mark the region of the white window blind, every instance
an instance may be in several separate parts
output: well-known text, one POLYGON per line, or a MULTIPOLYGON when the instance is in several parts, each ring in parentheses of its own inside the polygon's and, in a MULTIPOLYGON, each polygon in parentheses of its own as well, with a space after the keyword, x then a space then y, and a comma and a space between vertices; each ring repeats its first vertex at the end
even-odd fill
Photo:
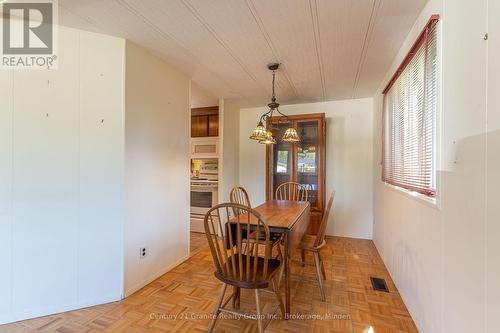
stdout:
POLYGON ((429 196, 435 196, 436 190, 435 170, 436 166, 436 123, 437 101, 437 73, 438 69, 437 56, 437 19, 429 22, 398 71, 393 78, 384 92, 383 166, 383 181, 397 186, 429 196))

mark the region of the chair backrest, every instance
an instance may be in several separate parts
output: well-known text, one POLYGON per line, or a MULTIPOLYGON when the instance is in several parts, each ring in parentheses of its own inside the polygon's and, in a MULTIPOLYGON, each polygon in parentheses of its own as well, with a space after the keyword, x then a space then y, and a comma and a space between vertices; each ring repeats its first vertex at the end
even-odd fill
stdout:
POLYGON ((315 240, 314 247, 317 247, 321 245, 325 239, 326 231, 326 229, 328 222, 330 212, 336 192, 334 191, 333 191, 330 196, 319 227, 317 235, 315 240))
MULTIPOLYGON (((230 202, 233 203, 239 204, 247 207, 251 207, 250 200, 247 191, 242 187, 238 186, 231 189, 230 194, 230 202)), ((233 209, 234 215, 238 215, 240 213, 237 209, 233 209)))
POLYGON ((304 201, 308 201, 308 192, 305 185, 300 184, 295 182, 287 182, 278 186, 275 193, 275 199, 278 200, 304 201))
POLYGON ((236 281, 245 282, 250 284, 268 279, 269 269, 269 260, 271 257, 271 245, 269 228, 258 212, 249 207, 233 203, 224 203, 216 206, 209 210, 205 216, 204 223, 205 231, 213 258, 217 275, 222 278, 232 281, 236 281), (240 213, 235 216, 230 216, 232 211, 236 210, 240 213), (259 253, 264 253, 264 257, 259 257, 259 253), (247 246, 253 253, 248 253, 247 246), (248 246, 251 242, 253 246, 248 246))

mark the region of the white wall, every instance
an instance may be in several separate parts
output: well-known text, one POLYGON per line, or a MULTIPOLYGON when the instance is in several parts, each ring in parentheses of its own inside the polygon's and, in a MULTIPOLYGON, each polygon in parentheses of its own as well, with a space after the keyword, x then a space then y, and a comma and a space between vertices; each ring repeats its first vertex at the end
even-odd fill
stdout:
POLYGON ((500 1, 488 0, 488 30, 490 34, 488 45, 488 89, 487 112, 487 157, 486 166, 487 170, 486 195, 487 200, 486 221, 486 279, 487 315, 486 328, 487 332, 496 332, 500 326, 500 283, 500 262, 499 258, 500 250, 500 204, 500 161, 500 93, 500 44, 500 5, 500 1))
MULTIPOLYGON (((498 97, 494 96, 499 87, 498 74, 489 76, 490 94, 487 99, 487 45, 490 45, 490 74, 495 65, 498 73, 498 38, 485 42, 482 37, 487 30, 487 1, 445 0, 431 0, 422 12, 381 87, 386 83, 431 15, 435 13, 442 14, 441 33, 442 96, 438 134, 440 143, 438 150, 439 161, 437 205, 432 205, 386 186, 380 180, 380 164, 374 160, 374 241, 420 331, 425 332, 485 332, 488 323, 488 332, 498 332, 499 287, 495 285, 500 275, 498 260, 500 231, 498 224, 499 179, 496 171, 500 167, 498 158, 499 136, 498 97), (490 316, 486 318, 487 306, 490 316)), ((380 156, 381 149, 382 97, 379 93, 375 99, 374 155, 380 156)), ((500 33, 496 18, 489 28, 490 37, 500 33)), ((490 16, 495 18, 500 14, 498 6, 490 3, 490 16)))
MULTIPOLYGON (((372 225, 373 221, 372 212, 372 133, 373 127, 372 120, 373 104, 372 99, 360 99, 317 103, 290 105, 281 106, 280 110, 288 115, 315 113, 325 113, 327 122, 326 159, 326 191, 327 197, 332 190, 337 191, 327 231, 328 235, 362 238, 370 239, 372 235, 372 225)), ((251 108, 240 110, 240 155, 239 176, 240 182, 248 191, 253 205, 257 205, 265 201, 265 147, 248 138, 261 114, 268 111, 264 108, 251 108)))
POLYGON ((212 94, 208 92, 192 81, 191 83, 191 87, 190 108, 197 108, 215 106, 219 104, 219 99, 212 94))
POLYGON ((229 197, 230 191, 234 186, 239 186, 239 133, 240 109, 238 105, 235 101, 228 99, 221 99, 219 106, 219 111, 220 121, 222 129, 219 133, 219 137, 222 142, 222 162, 221 175, 219 184, 221 191, 219 196, 222 202, 229 202, 230 201, 229 197))
POLYGON ((59 68, 55 70, 0 70, 0 245, 0 323, 9 322, 121 299, 122 294, 123 128, 123 58, 124 40, 60 27, 59 32, 59 68))
POLYGON ((134 44, 126 42, 126 100, 125 123, 125 224, 124 229, 125 281, 125 294, 129 295, 186 259, 189 253, 189 185, 189 107, 190 103, 189 88, 189 78, 134 44), (141 247, 147 247, 147 257, 141 259, 138 252, 141 247))

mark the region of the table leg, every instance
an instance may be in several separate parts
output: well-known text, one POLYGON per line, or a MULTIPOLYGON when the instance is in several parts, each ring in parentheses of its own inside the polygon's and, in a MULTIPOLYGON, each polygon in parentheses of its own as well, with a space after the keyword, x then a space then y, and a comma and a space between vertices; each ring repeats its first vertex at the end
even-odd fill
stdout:
POLYGON ((285 232, 284 245, 284 254, 285 276, 285 319, 288 319, 290 312, 290 262, 289 239, 289 231, 285 232))

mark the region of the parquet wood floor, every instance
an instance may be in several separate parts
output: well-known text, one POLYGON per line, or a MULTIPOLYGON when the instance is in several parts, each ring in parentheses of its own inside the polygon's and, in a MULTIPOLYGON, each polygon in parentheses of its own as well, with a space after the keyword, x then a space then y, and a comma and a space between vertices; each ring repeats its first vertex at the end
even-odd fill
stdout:
MULTIPOLYGON (((306 280, 314 278, 314 266, 301 267, 298 263, 292 263, 292 313, 295 317, 289 320, 272 320, 265 332, 311 332, 315 333, 330 332, 371 333, 398 332, 418 332, 376 249, 371 241, 336 237, 328 239, 326 249, 322 251, 327 275, 326 287, 327 301, 321 303, 317 283, 306 280), (369 279, 370 275, 385 278, 390 289, 389 293, 373 291, 369 279)), ((180 265, 122 301, 40 318, 0 326, 0 332, 18 333, 25 332, 57 332, 62 333, 85 332, 124 332, 131 333, 154 332, 205 332, 208 324, 208 314, 212 312, 219 292, 220 283, 213 275, 214 270, 209 250, 205 248, 180 265)), ((215 332, 235 332, 244 333, 256 331, 256 322, 252 320, 223 318, 218 320, 215 332)), ((253 293, 243 290, 240 308, 254 312, 253 293)), ((263 294, 264 312, 274 312, 276 303, 274 295, 263 294)))
POLYGON ((202 250, 207 246, 207 242, 206 235, 203 233, 194 232, 190 232, 190 256, 192 256, 196 254, 202 250))

